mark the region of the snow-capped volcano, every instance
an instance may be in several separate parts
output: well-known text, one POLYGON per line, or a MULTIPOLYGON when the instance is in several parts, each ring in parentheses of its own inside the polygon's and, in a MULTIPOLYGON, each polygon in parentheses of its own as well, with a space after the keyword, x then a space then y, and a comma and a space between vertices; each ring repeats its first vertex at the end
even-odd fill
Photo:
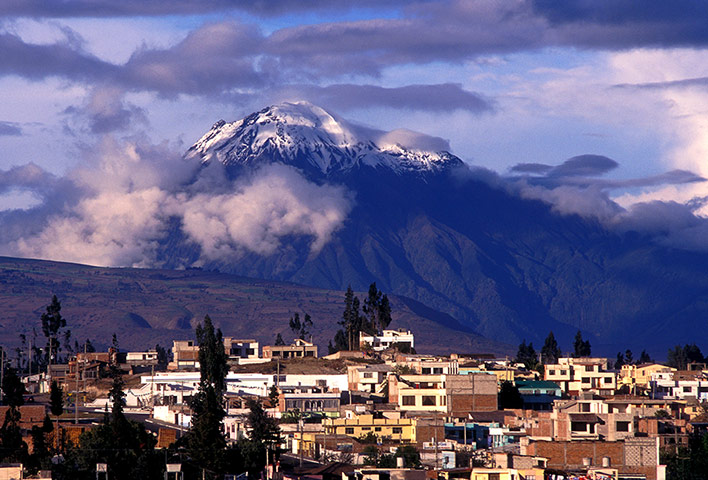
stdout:
POLYGON ((386 167, 401 175, 406 172, 436 172, 455 166, 462 165, 462 161, 446 151, 434 151, 424 148, 416 148, 396 142, 396 138, 410 138, 411 131, 398 136, 393 132, 376 132, 352 125, 336 117, 319 107, 306 102, 295 102, 271 106, 237 121, 229 123, 220 121, 187 151, 186 159, 198 159, 205 164, 215 160, 227 166, 258 165, 262 163, 280 162, 325 175, 346 171, 359 166, 386 167))

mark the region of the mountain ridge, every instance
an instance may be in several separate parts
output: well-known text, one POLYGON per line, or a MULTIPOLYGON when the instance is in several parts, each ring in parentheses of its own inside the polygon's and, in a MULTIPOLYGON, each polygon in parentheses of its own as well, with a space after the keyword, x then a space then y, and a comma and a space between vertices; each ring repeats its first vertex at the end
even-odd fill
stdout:
MULTIPOLYGON (((551 329, 561 341, 569 342, 579 329, 591 340, 598 353, 609 355, 631 348, 662 355, 667 347, 685 341, 703 311, 708 312, 708 280, 699 272, 708 266, 708 255, 663 247, 640 233, 611 231, 594 220, 571 214, 560 215, 546 202, 521 197, 501 184, 491 182, 448 152, 436 154, 444 168, 398 169, 357 161, 357 155, 342 153, 355 168, 320 169, 318 149, 303 141, 293 150, 258 149, 257 163, 233 162, 218 154, 218 146, 248 144, 254 136, 226 136, 198 154, 195 146, 185 155, 189 161, 219 160, 232 178, 239 178, 263 164, 282 163, 297 168, 307 180, 319 184, 332 183, 346 187, 357 198, 342 225, 315 255, 307 249, 306 237, 298 234, 283 238, 284 247, 272 255, 245 253, 236 258, 213 259, 202 262, 203 267, 250 276, 290 281, 327 288, 344 289, 349 283, 361 290, 374 280, 383 290, 405 296, 451 316, 483 336, 515 345, 524 340, 540 344, 551 329)), ((191 258, 180 257, 180 249, 163 250, 168 265, 187 264, 199 256, 199 246, 192 248, 191 258)), ((353 139, 343 130, 338 140, 349 142, 353 139)), ((171 243, 182 245, 182 253, 191 251, 176 239, 171 243)), ((258 112, 249 117, 252 123, 262 115, 258 112)), ((264 146, 270 137, 265 132, 261 139, 264 146)), ((401 159, 395 155, 386 157, 388 162, 401 159)), ((217 130, 229 124, 217 124, 217 130)))

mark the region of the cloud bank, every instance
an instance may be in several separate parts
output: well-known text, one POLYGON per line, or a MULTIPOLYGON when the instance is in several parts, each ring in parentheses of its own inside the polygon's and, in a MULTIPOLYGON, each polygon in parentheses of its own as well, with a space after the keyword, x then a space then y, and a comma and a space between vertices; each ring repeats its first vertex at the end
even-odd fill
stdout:
POLYGON ((152 145, 142 138, 122 139, 106 136, 82 165, 74 170, 64 179, 58 179, 33 164, 0 172, 0 191, 20 187, 44 195, 45 201, 36 208, 0 212, 0 220, 5 227, 0 243, 3 254, 108 266, 159 267, 159 248, 177 228, 185 234, 190 244, 198 249, 197 262, 183 266, 199 265, 206 261, 233 261, 250 252, 263 255, 271 254, 279 248, 283 239, 292 236, 303 236, 309 239, 311 254, 319 251, 342 224, 355 201, 343 187, 310 183, 293 167, 281 165, 266 166, 236 183, 227 180, 219 165, 204 167, 188 164, 168 145, 152 145))

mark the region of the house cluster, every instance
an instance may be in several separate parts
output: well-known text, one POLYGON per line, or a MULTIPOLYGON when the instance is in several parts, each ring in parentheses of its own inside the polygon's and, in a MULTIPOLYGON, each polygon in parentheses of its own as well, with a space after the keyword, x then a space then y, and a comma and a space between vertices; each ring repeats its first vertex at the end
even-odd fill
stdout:
MULTIPOLYGON (((415 353, 414 336, 409 331, 387 330, 378 336, 360 336, 361 350, 340 352, 320 358, 317 345, 298 338, 292 344, 260 346, 256 340, 224 337, 224 348, 231 367, 226 379, 224 431, 232 442, 248 435, 246 402, 251 398, 261 398, 270 415, 279 419, 283 442, 281 447, 297 458, 339 466, 328 473, 304 468, 284 475, 296 478, 310 476, 365 479, 465 478, 470 480, 613 479, 664 480, 666 467, 660 463, 661 450, 676 451, 687 444, 692 432, 708 429, 708 415, 700 403, 708 398, 708 373, 705 365, 691 365, 683 372, 660 364, 625 365, 619 370, 611 369, 606 358, 561 358, 542 367, 543 374, 525 369, 522 364, 488 355, 423 355, 415 353), (401 447, 410 447, 419 453, 424 476, 400 454, 401 447), (396 457, 396 468, 377 466, 372 458, 387 454, 396 457), (513 392, 511 405, 507 394, 513 392)), ((169 363, 157 369, 156 352, 80 354, 63 369, 50 370, 70 388, 72 383, 99 377, 101 365, 115 363, 140 375, 140 384, 126 390, 127 409, 149 415, 160 427, 162 443, 166 446, 191 426, 190 398, 197 392, 200 380, 198 346, 192 341, 174 341, 169 363)), ((103 409, 108 398, 88 399, 85 405, 103 409)))

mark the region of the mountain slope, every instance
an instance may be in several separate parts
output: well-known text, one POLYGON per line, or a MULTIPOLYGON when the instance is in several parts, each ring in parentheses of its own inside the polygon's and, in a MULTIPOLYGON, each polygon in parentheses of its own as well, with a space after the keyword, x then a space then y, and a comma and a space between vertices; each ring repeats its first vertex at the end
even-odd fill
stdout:
MULTIPOLYGON (((343 289, 349 284, 361 290, 374 280, 382 290, 406 296, 450 315, 466 327, 497 341, 516 344, 525 339, 539 346, 551 329, 568 349, 572 337, 579 328, 589 337, 597 353, 610 354, 630 348, 661 355, 673 344, 690 341, 708 305, 708 255, 664 248, 636 233, 618 234, 607 230, 595 222, 572 215, 560 216, 543 202, 521 198, 499 186, 479 178, 453 154, 388 142, 384 136, 364 135, 355 128, 310 104, 286 104, 265 109, 235 123, 217 123, 186 155, 188 162, 221 162, 234 179, 268 163, 284 163, 300 170, 311 182, 343 185, 357 198, 343 225, 319 251, 311 252, 307 235, 287 237, 286 247, 271 255, 246 253, 238 257, 205 260, 204 267, 244 275, 292 281, 324 288, 343 289)), ((180 237, 178 230, 163 251, 168 266, 187 264, 200 257, 199 247, 180 237)))
MULTIPOLYGON (((62 303, 62 312, 73 335, 71 343, 77 340, 81 343, 88 338, 101 347, 109 346, 112 334, 117 333, 122 349, 145 349, 160 345, 170 347, 172 339, 194 339, 194 326, 208 314, 227 336, 254 338, 265 344, 272 344, 278 332, 286 339, 293 338, 287 322, 295 312, 310 314, 314 321, 313 335, 323 352, 337 330, 343 307, 344 292, 197 270, 173 270, 100 268, 67 263, 0 257, 0 305, 3 311, 3 328, 0 332, 0 341, 4 346, 18 345, 20 332, 31 338, 34 329, 40 334, 34 342, 42 342, 40 316, 55 293, 62 303)), ((510 346, 487 340, 469 331, 449 316, 402 297, 391 296, 393 319, 392 328, 410 328, 416 336, 416 350, 426 353, 475 352, 510 353, 510 346)))

